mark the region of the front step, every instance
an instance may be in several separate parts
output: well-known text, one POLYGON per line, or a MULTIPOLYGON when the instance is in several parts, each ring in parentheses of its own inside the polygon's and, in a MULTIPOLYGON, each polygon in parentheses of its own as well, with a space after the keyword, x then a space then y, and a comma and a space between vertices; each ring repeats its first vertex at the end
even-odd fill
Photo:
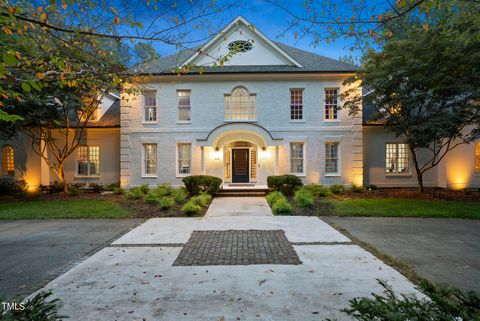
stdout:
POLYGON ((218 192, 217 191, 216 197, 263 197, 267 194, 268 190, 269 189, 223 189, 218 192))

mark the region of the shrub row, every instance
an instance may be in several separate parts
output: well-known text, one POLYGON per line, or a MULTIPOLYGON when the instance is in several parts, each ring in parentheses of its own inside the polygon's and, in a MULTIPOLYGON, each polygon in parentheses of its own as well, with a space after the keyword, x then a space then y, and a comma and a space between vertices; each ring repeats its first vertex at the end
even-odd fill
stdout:
POLYGON ((201 193, 206 193, 211 195, 215 195, 218 191, 221 185, 222 181, 220 178, 214 176, 202 175, 196 175, 192 176, 184 177, 182 180, 188 192, 191 196, 195 196, 201 193))
POLYGON ((142 185, 133 188, 128 191, 126 195, 127 199, 141 199, 143 198, 146 203, 152 205, 157 205, 163 210, 168 210, 176 204, 181 204, 185 202, 187 198, 187 191, 183 188, 175 189, 168 185, 160 185, 153 189, 149 189, 148 185, 142 185))
POLYGON ((288 196, 292 196, 297 189, 303 185, 303 184, 300 178, 294 175, 283 175, 279 176, 267 176, 267 184, 269 189, 280 192, 288 196))
POLYGON ((280 192, 276 191, 274 191, 269 193, 266 197, 267 202, 268 202, 272 209, 272 212, 277 215, 282 214, 288 214, 292 212, 292 207, 285 196, 280 192))
POLYGON ((198 195, 191 198, 182 208, 181 211, 188 215, 197 215, 202 209, 203 208, 208 206, 212 199, 212 197, 210 194, 202 193, 198 195))

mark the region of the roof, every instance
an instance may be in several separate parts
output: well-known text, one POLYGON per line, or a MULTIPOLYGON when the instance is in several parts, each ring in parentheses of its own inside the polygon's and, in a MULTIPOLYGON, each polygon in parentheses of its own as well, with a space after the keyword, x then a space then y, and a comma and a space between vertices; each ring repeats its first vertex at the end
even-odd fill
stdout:
MULTIPOLYGON (((275 44, 300 63, 303 67, 284 65, 245 65, 233 66, 211 67, 202 67, 201 72, 206 73, 220 74, 237 73, 331 73, 350 73, 355 72, 358 68, 357 66, 303 50, 290 46, 280 42, 275 42, 275 44)), ((180 66, 199 50, 203 46, 199 46, 191 49, 182 51, 175 54, 159 58, 153 62, 147 63, 133 70, 135 73, 144 74, 167 75, 176 74, 175 68, 180 66)), ((189 74, 196 74, 200 73, 200 66, 189 70, 189 74)))
POLYGON ((98 121, 94 121, 90 122, 87 124, 87 128, 111 128, 120 127, 120 100, 116 100, 102 116, 98 121))

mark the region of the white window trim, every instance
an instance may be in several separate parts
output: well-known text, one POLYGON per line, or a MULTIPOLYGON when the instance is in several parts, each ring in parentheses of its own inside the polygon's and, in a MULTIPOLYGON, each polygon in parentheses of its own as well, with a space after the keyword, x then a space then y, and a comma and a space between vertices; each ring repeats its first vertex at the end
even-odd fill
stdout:
POLYGON ((289 98, 290 102, 289 107, 289 119, 291 123, 304 123, 306 118, 305 111, 306 110, 305 105, 305 88, 299 87, 295 87, 297 88, 289 88, 289 94, 290 94, 289 98), (296 91, 294 90, 300 90, 302 94, 302 118, 300 119, 292 119, 291 116, 291 107, 292 107, 291 103, 291 99, 292 91, 296 91))
POLYGON ((100 146, 97 144, 87 144, 85 145, 79 145, 77 148, 76 156, 75 161, 75 173, 74 178, 78 178, 78 179, 82 178, 93 179, 97 178, 101 178, 101 166, 99 169, 100 174, 96 175, 88 175, 90 174, 83 175, 78 173, 78 147, 87 147, 87 158, 89 162, 89 152, 90 152, 89 148, 92 147, 98 147, 99 149, 99 157, 100 167, 102 163, 100 157, 100 146))
POLYGON ((300 177, 306 177, 307 167, 306 146, 306 142, 304 141, 290 141, 288 146, 289 152, 289 172, 292 176, 293 175, 300 177), (301 173, 295 173, 291 172, 291 166, 292 166, 291 162, 292 158, 291 151, 291 144, 296 144, 294 143, 299 143, 303 144, 303 172, 301 173))
POLYGON ((193 145, 191 141, 176 141, 175 146, 175 170, 176 176, 177 178, 181 178, 191 176, 193 175, 193 145), (179 173, 178 162, 179 162, 178 153, 179 149, 178 148, 179 144, 190 144, 190 173, 185 174, 181 173, 179 173))
POLYGON ((142 142, 141 146, 142 150, 142 166, 141 164, 142 172, 142 178, 157 178, 158 168, 158 144, 154 142, 142 142), (148 174, 146 173, 145 162, 146 158, 145 149, 145 145, 156 145, 156 161, 155 174, 148 174))
MULTIPOLYGON (((324 152, 325 150, 325 146, 328 144, 338 144, 337 147, 337 172, 333 173, 327 173, 326 170, 326 166, 325 167, 325 177, 341 177, 342 173, 341 164, 342 153, 341 152, 341 147, 342 145, 340 141, 325 141, 324 146, 324 152)), ((326 165, 326 153, 325 152, 324 159, 324 164, 326 165)))
POLYGON ((323 118, 324 122, 329 123, 337 123, 341 122, 340 115, 340 109, 337 109, 337 118, 333 119, 327 119, 326 116, 326 93, 324 93, 328 90, 337 90, 337 107, 340 107, 340 98, 339 100, 340 92, 340 88, 338 87, 324 87, 323 92, 323 110, 322 108, 323 118))
MULTIPOLYGON (((394 142, 388 141, 384 143, 384 154, 383 158, 384 166, 383 164, 384 172, 386 177, 411 177, 412 175, 412 158, 410 154, 410 150, 411 149, 407 148, 408 158, 408 172, 400 173, 387 173, 386 170, 385 163, 387 150, 386 149, 387 144, 393 144, 397 145, 400 144, 404 144, 408 145, 408 143, 402 142, 394 142)), ((398 152, 398 146, 397 148, 397 154, 398 152)))
POLYGON ((258 94, 250 92, 246 86, 242 85, 238 85, 234 87, 233 87, 231 91, 228 93, 224 93, 224 107, 226 107, 226 102, 226 98, 229 97, 229 106, 228 106, 230 117, 232 114, 232 94, 235 89, 239 87, 242 87, 246 89, 249 95, 248 96, 248 113, 250 116, 252 98, 253 96, 254 104, 254 113, 255 117, 251 119, 237 120, 229 119, 225 116, 227 116, 226 108, 224 110, 224 121, 225 123, 244 122, 256 122, 257 120, 257 104, 256 95, 258 94))
POLYGON ((156 120, 154 121, 149 121, 145 120, 145 93, 142 93, 141 109, 141 114, 142 124, 146 125, 157 124, 158 124, 159 118, 159 107, 158 103, 159 103, 158 97, 158 93, 156 89, 149 89, 144 92, 155 93, 156 105, 156 120))
MULTIPOLYGON (((192 122, 192 100, 191 102, 192 96, 191 98, 192 90, 190 89, 176 89, 176 94, 177 106, 176 105, 177 112, 177 117, 176 124, 191 124, 192 122), (190 120, 180 120, 179 117, 179 105, 178 92, 181 91, 186 91, 190 92, 190 97, 189 95, 190 101, 190 120)), ((157 121, 158 119, 158 114, 157 115, 157 121)), ((156 111, 158 112, 158 110, 156 111)))

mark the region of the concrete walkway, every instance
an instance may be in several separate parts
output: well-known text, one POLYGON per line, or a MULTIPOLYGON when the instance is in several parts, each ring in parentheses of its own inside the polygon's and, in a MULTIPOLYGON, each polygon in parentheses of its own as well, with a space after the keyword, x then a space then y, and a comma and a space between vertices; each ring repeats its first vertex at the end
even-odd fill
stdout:
POLYGON ((231 216, 273 216, 272 212, 269 206, 264 197, 216 197, 212 202, 205 216, 208 217, 231 216))
MULTIPOLYGON (((149 220, 44 287, 62 300, 60 312, 74 320, 213 320, 218 321, 249 320, 321 320, 325 318, 348 320, 339 310, 348 306, 348 299, 382 291, 377 282, 377 278, 387 280, 399 293, 416 293, 412 284, 399 273, 359 247, 351 243, 349 239, 316 217, 301 217, 262 215, 250 215, 259 212, 248 209, 243 210, 249 215, 239 216, 237 210, 230 209, 234 215, 222 216, 218 206, 227 205, 228 199, 212 203, 214 214, 201 218, 159 218, 149 220), (274 264, 218 265, 223 260, 233 262, 239 249, 247 247, 253 253, 260 244, 268 257, 271 247, 286 245, 266 242, 261 231, 275 231, 285 235, 289 247, 293 248, 301 264, 274 264), (202 250, 186 258, 189 265, 172 266, 178 257, 192 242, 192 231, 206 231, 207 235, 202 244, 202 250), (221 250, 226 257, 218 257, 218 251, 210 243, 218 244, 217 238, 210 242, 208 237, 230 230, 254 230, 254 232, 241 234, 227 233, 222 235, 237 235, 240 240, 227 238, 229 245, 221 250), (203 255, 215 265, 196 264, 203 255), (241 235, 255 235, 250 239, 241 235)), ((243 198, 242 205, 250 201, 262 208, 259 201, 243 198)), ((283 250, 278 248, 271 249, 281 256, 283 250)))

